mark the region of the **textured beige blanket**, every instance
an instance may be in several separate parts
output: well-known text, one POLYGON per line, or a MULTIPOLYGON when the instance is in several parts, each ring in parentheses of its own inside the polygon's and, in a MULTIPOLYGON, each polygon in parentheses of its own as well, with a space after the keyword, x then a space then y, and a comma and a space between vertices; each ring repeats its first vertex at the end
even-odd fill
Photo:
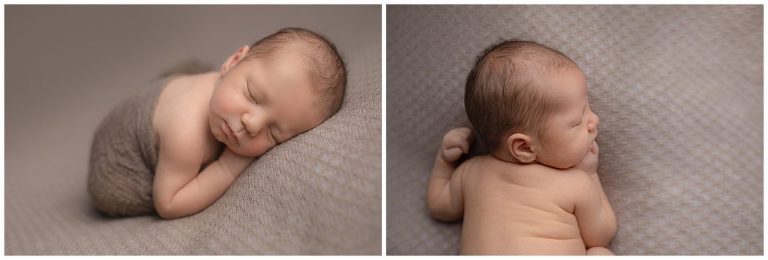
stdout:
POLYGON ((441 136, 449 129, 467 123, 463 105, 464 80, 476 55, 490 44, 512 37, 538 41, 566 53, 580 65, 587 77, 592 108, 601 118, 599 142, 601 150, 599 171, 604 187, 618 218, 619 230, 610 247, 615 253, 625 255, 652 254, 763 254, 763 113, 763 8, 759 6, 388 6, 387 11, 387 254, 455 254, 458 250, 460 223, 442 223, 429 218, 425 203, 426 183, 441 136))

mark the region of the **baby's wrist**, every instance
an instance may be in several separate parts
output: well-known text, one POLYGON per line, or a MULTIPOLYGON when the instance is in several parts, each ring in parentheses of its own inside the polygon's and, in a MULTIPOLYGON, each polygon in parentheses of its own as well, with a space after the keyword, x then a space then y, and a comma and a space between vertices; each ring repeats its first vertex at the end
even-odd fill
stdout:
POLYGON ((245 157, 240 155, 233 152, 226 147, 219 159, 220 163, 224 164, 233 174, 233 175, 238 176, 250 165, 254 158, 245 157))

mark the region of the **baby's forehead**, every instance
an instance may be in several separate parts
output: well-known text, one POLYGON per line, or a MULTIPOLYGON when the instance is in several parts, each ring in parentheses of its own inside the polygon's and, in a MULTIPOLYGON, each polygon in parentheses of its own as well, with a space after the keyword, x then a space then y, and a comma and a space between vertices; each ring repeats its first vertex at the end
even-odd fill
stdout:
POLYGON ((302 60, 301 57, 298 57, 294 54, 286 53, 268 57, 263 56, 250 59, 243 63, 245 72, 244 77, 255 84, 265 87, 281 89, 282 88, 307 85, 312 81, 309 75, 309 69, 302 60))
POLYGON ((586 79, 580 69, 574 67, 557 70, 542 78, 538 85, 542 95, 544 98, 548 99, 555 110, 572 109, 573 107, 582 105, 587 94, 587 90, 586 79))

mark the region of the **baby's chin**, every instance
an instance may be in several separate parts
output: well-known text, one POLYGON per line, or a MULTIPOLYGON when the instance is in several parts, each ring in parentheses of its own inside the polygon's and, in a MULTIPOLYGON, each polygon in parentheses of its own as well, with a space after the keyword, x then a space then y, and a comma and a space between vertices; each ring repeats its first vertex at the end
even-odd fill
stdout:
POLYGON ((542 161, 537 161, 537 163, 556 169, 561 170, 565 170, 573 167, 577 165, 577 162, 576 164, 568 163, 554 163, 542 161))
POLYGON ((576 155, 570 159, 567 159, 561 158, 561 160, 549 161, 551 160, 537 160, 538 163, 543 164, 552 168, 558 169, 560 170, 564 170, 575 167, 577 165, 586 158, 586 157, 588 153, 585 153, 584 156, 580 156, 576 155))

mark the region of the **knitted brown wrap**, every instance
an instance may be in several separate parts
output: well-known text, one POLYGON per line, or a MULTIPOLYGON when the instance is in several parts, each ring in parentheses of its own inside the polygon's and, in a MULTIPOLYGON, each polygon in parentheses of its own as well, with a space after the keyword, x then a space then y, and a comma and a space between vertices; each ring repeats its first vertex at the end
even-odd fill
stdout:
POLYGON ((158 79, 151 82, 149 86, 137 94, 128 98, 111 111, 98 127, 94 136, 91 149, 88 179, 88 191, 94 206, 100 211, 112 216, 128 216, 150 214, 154 212, 152 196, 152 185, 154 173, 158 158, 158 150, 157 135, 152 126, 152 115, 158 99, 167 79, 158 79))

